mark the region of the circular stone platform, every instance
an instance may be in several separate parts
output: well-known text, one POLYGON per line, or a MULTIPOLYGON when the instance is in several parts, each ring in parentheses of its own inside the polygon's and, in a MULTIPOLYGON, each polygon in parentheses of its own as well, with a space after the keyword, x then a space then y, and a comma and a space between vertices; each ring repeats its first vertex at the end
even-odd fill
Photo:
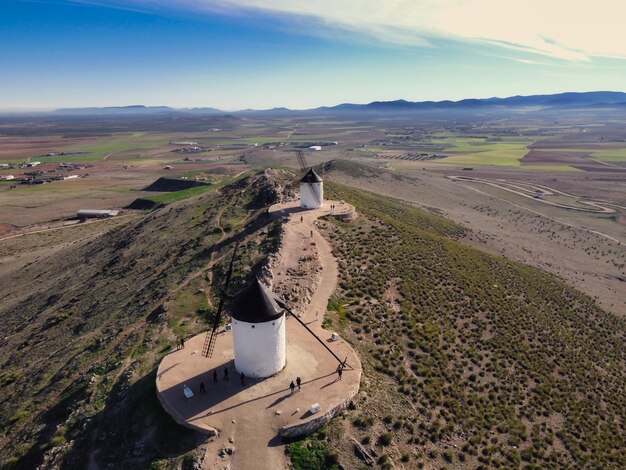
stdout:
MULTIPOLYGON (((313 222, 320 216, 329 214, 328 206, 339 202, 325 201, 324 207, 314 210, 298 211, 296 202, 272 207, 269 212, 280 218, 286 215, 284 245, 276 264, 283 274, 298 258, 291 255, 300 243, 316 243, 322 267, 322 279, 307 308, 300 318, 341 359, 347 358, 347 365, 340 381, 336 372, 338 361, 295 319, 288 315, 286 325, 286 366, 280 373, 265 379, 245 379, 243 385, 239 375, 234 368, 232 331, 224 331, 218 336, 212 358, 205 358, 201 354, 206 332, 186 341, 184 349, 173 351, 164 358, 158 368, 156 381, 158 397, 165 410, 180 424, 204 432, 218 431, 224 446, 232 446, 227 439, 232 439, 237 445, 232 464, 234 468, 285 468, 281 436, 293 437, 310 433, 319 428, 348 403, 358 391, 361 374, 360 362, 354 350, 342 339, 331 341, 331 332, 320 327, 324 315, 316 315, 317 311, 325 312, 326 304, 337 283, 337 265, 327 242, 316 229, 313 222), (299 376, 302 380, 302 390, 291 395, 289 384, 299 376), (186 398, 183 390, 186 384, 193 392, 194 397, 186 398), (321 405, 318 412, 312 414, 309 410, 314 403, 321 405), (199 393, 201 381, 206 386, 206 393, 199 393), (224 368, 228 368, 229 381, 224 379, 224 368), (218 380, 214 383, 213 372, 218 373, 218 380), (309 233, 312 229, 314 234, 312 240, 309 233)), ((342 211, 354 210, 342 203, 342 211)))

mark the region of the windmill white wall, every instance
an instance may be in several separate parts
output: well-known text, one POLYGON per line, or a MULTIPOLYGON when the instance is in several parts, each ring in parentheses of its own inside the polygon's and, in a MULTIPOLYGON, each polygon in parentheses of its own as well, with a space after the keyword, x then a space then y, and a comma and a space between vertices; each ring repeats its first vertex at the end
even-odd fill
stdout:
POLYGON ((316 182, 312 183, 306 182, 300 182, 300 207, 304 209, 314 209, 322 207, 323 203, 323 182, 316 182))
POLYGON ((232 324, 235 358, 235 368, 239 373, 243 372, 247 377, 264 378, 276 374, 284 368, 286 362, 285 349, 285 314, 276 319, 260 323, 250 323, 233 319, 232 324))

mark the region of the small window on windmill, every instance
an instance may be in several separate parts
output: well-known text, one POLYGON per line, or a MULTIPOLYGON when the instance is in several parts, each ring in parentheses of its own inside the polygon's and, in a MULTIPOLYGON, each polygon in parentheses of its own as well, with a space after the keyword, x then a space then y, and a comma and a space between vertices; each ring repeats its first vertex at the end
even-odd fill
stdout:
POLYGON ((255 325, 251 325, 251 328, 254 329, 255 327, 255 325))

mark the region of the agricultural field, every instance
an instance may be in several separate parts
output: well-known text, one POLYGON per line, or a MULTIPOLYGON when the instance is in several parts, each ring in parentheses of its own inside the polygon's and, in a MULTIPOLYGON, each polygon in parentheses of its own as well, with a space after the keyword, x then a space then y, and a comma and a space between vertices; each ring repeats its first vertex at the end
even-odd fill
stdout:
POLYGON ((595 151, 591 152, 591 156, 605 162, 626 162, 626 145, 622 148, 617 148, 610 150, 595 151))
POLYGON ((0 183, 0 225, 5 236, 55 226, 73 218, 78 209, 124 209, 138 200, 167 204, 219 188, 219 180, 256 168, 298 167, 295 151, 303 150, 309 165, 318 165, 323 178, 330 161, 362 163, 376 169, 370 178, 344 182, 364 186, 373 191, 398 197, 440 212, 477 231, 470 243, 553 272, 601 301, 605 308, 622 314, 625 306, 619 294, 624 276, 622 255, 615 255, 616 248, 602 245, 626 241, 626 197, 623 191, 626 169, 621 168, 626 136, 615 123, 569 123, 532 119, 462 122, 369 118, 365 120, 315 118, 215 118, 208 121, 187 121, 188 130, 182 130, 179 125, 158 120, 92 122, 87 117, 79 122, 52 122, 40 127, 17 122, 0 126, 3 131, 0 159, 9 163, 37 158, 44 163, 34 168, 0 170, 0 175, 23 176, 26 172, 41 171, 48 175, 79 177, 37 185, 14 184, 10 181, 0 183), (143 190, 159 177, 182 178, 213 182, 213 189, 197 189, 155 194, 143 190), (596 215, 577 212, 595 203, 611 211, 596 215), (542 200, 535 199, 532 189, 542 187, 542 200), (308 149, 308 144, 323 144, 321 152, 308 149), (60 151, 82 152, 78 155, 58 156, 60 151), (388 172, 409 178, 401 181, 393 179, 388 172), (55 157, 36 157, 55 152, 55 157), (61 163, 76 167, 59 168, 61 163), (451 182, 448 177, 464 179, 451 182))

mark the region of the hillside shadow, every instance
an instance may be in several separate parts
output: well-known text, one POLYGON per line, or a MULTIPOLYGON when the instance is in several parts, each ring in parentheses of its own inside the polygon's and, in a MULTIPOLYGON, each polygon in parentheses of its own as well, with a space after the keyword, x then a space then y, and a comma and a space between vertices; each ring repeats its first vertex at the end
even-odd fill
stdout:
POLYGON ((37 439, 27 452, 23 455, 13 464, 9 464, 7 468, 23 469, 36 468, 43 465, 44 451, 51 447, 49 443, 55 434, 59 426, 67 420, 74 405, 86 397, 85 386, 83 385, 58 403, 43 413, 36 421, 43 423, 43 426, 37 435, 37 439))
POLYGON ((88 397, 86 384, 74 385, 64 392, 68 395, 43 413, 35 422, 43 424, 28 451, 12 464, 4 468, 19 469, 52 468, 66 469, 87 468, 90 462, 98 468, 147 468, 153 460, 182 456, 206 440, 206 436, 179 425, 163 410, 156 397, 156 368, 129 386, 123 374, 115 383, 108 394, 100 412, 93 416, 72 420, 73 413, 81 408, 85 402, 93 399, 88 397), (54 454, 49 452, 53 447, 60 448, 66 447, 71 440, 71 445, 59 453, 57 459, 51 458, 54 454))
MULTIPOLYGON (((78 422, 67 434, 66 439, 71 439, 75 441, 68 455, 57 467, 63 470, 67 469, 86 468, 91 464, 99 468, 147 468, 153 460, 178 457, 192 450, 206 440, 206 436, 177 424, 163 409, 157 399, 155 382, 157 370, 156 368, 135 382, 129 385, 122 374, 108 394, 102 410, 90 419, 78 422)), ((30 466, 18 468, 36 468, 30 466)), ((65 406, 60 403, 58 407, 65 406)))

